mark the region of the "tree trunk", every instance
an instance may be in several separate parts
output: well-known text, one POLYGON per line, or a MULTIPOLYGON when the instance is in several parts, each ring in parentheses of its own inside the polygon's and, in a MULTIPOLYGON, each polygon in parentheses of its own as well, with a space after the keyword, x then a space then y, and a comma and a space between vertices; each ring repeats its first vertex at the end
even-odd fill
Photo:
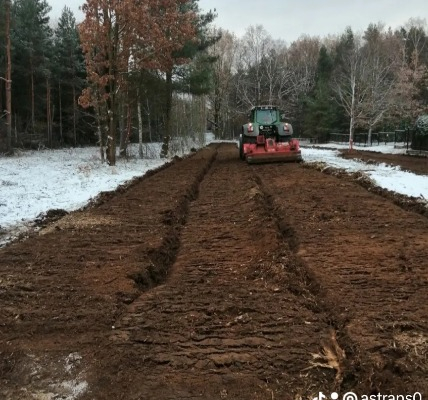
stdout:
POLYGON ((47 129, 47 142, 49 147, 51 148, 52 146, 52 138, 51 119, 51 102, 50 97, 51 95, 49 78, 47 76, 46 78, 46 109, 47 129))
MULTIPOLYGON (((7 77, 6 78, 7 72, 6 70, 6 74, 4 78, 2 77, 0 77, 0 92, 1 94, 3 93, 5 89, 4 89, 7 77)), ((3 97, 4 96, 0 95, 0 110, 5 110, 6 112, 6 108, 3 104, 3 100, 4 101, 3 97)))
POLYGON ((128 87, 125 92, 125 99, 122 98, 121 104, 120 123, 120 157, 127 157, 128 153, 127 152, 127 148, 129 140, 131 133, 131 108, 130 103, 129 92, 128 87), (126 116, 124 115, 126 110, 126 116))
POLYGON ((101 96, 96 96, 98 97, 97 102, 95 113, 96 117, 97 129, 97 133, 99 140, 99 146, 101 161, 103 163, 106 161, 105 158, 104 139, 101 114, 100 97, 101 96))
MULTIPOLYGON (((114 166, 116 163, 116 150, 117 128, 117 98, 116 91, 119 74, 117 70, 117 55, 119 43, 119 26, 117 21, 116 21, 111 32, 112 37, 109 37, 108 48, 108 68, 109 72, 108 93, 109 97, 107 101, 107 118, 109 131, 107 139, 107 161, 110 166, 114 166)), ((105 21, 111 20, 107 8, 103 9, 105 21)))
MULTIPOLYGON (((108 125, 107 144, 106 155, 108 164, 113 167, 116 163, 116 134, 117 130, 116 127, 116 123, 115 112, 113 111, 108 117, 108 125)), ((109 108, 108 112, 109 110, 110 112, 110 106, 109 108)))
POLYGON ((6 109, 7 115, 6 119, 7 131, 7 153, 13 153, 12 142, 12 118, 11 95, 11 57, 11 52, 10 29, 10 0, 6 0, 6 55, 7 59, 6 82, 6 109))
POLYGON ((147 104, 147 118, 148 124, 149 140, 150 144, 152 141, 152 137, 151 120, 151 116, 149 102, 148 96, 146 100, 147 104))
POLYGON ((125 139, 124 146, 124 156, 126 157, 128 156, 127 147, 130 141, 131 132, 132 128, 132 123, 131 106, 129 102, 129 98, 128 97, 127 110, 127 123, 125 139))
MULTIPOLYGON (((119 157, 125 157, 126 155, 126 143, 125 145, 126 139, 126 131, 125 127, 126 123, 125 118, 125 102, 123 98, 123 96, 121 96, 118 107, 119 109, 118 116, 119 138, 119 157)), ((127 94, 124 95, 127 96, 127 94)))
POLYGON ((143 146, 142 142, 143 136, 143 129, 141 111, 141 100, 139 95, 140 93, 138 89, 137 92, 137 112, 138 122, 139 142, 139 157, 143 159, 143 146))
MULTIPOLYGON (((131 133, 131 110, 129 98, 129 93, 127 90, 126 95, 126 119, 124 110, 122 111, 121 116, 122 126, 120 136, 120 157, 124 157, 126 158, 128 154, 127 149, 128 144, 131 133), (125 126, 125 121, 126 123, 126 129, 125 126)), ((122 108, 125 108, 125 104, 123 101, 122 108)))
POLYGON ((101 126, 99 122, 99 118, 97 118, 97 133, 99 140, 99 147, 101 162, 104 163, 105 161, 105 156, 104 149, 102 141, 102 133, 101 126))
POLYGON ((172 113, 172 94, 173 90, 172 85, 172 70, 171 70, 166 73, 166 92, 167 90, 166 99, 166 118, 165 137, 170 137, 172 132, 172 121, 171 117, 172 113))
POLYGON ((60 132, 60 138, 61 146, 63 143, 63 128, 62 109, 62 100, 61 95, 62 97, 61 90, 61 83, 60 81, 58 85, 59 97, 59 114, 60 132))
POLYGON ((356 89, 355 77, 352 78, 351 87, 351 93, 352 91, 351 98, 350 118, 349 137, 349 149, 352 150, 353 148, 354 142, 353 144, 354 138, 354 134, 353 136, 354 131, 354 127, 355 121, 354 122, 355 112, 355 87, 356 89))
POLYGON ((35 133, 35 97, 34 78, 34 71, 32 63, 32 59, 30 62, 31 68, 31 117, 32 133, 35 133))
POLYGON ((222 106, 222 100, 220 96, 220 91, 216 88, 215 92, 214 109, 214 128, 214 134, 216 139, 220 139, 220 132, 221 114, 220 114, 222 106))
POLYGON ((73 92, 73 131, 74 145, 77 146, 77 133, 76 114, 77 105, 76 102, 76 88, 74 82, 73 84, 72 90, 73 92))

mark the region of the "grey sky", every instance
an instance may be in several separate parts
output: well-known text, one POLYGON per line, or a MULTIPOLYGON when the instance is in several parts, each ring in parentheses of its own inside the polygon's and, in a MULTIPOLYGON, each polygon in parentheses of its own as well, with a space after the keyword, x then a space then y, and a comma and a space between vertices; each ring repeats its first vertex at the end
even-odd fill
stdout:
MULTIPOLYGON (((204 12, 216 8, 218 16, 214 23, 217 27, 229 30, 239 36, 244 34, 248 26, 261 24, 269 32, 273 39, 281 39, 289 43, 295 40, 303 34, 324 37, 330 34, 342 33, 348 25, 356 32, 364 31, 368 24, 382 22, 388 27, 397 28, 405 23, 411 18, 428 19, 428 0, 422 0, 265 0, 199 0, 199 6, 204 12)), ((83 4, 85 0, 48 0, 52 7, 52 18, 58 17, 65 4, 74 12, 77 20, 82 20, 83 14, 77 10, 79 6, 83 4)))

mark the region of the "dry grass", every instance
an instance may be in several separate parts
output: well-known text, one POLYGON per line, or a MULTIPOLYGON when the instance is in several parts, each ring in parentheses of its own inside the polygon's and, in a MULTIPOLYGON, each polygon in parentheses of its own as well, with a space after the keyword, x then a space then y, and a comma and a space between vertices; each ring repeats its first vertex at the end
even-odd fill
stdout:
POLYGON ((346 355, 344 350, 338 344, 335 331, 331 330, 328 337, 322 340, 321 343, 322 349, 320 353, 312 353, 312 359, 310 362, 310 366, 306 368, 306 370, 314 368, 323 368, 332 369, 336 371, 336 375, 335 380, 338 385, 342 382, 344 370, 344 363, 346 359, 346 355))
POLYGON ((47 234, 58 230, 73 229, 82 229, 93 228, 99 226, 112 225, 117 222, 111 218, 90 216, 86 214, 72 213, 62 218, 55 223, 48 226, 40 231, 41 235, 47 234))
POLYGON ((394 336, 394 346, 403 349, 407 353, 408 357, 418 364, 424 371, 428 371, 428 337, 422 333, 416 332, 400 332, 394 336))

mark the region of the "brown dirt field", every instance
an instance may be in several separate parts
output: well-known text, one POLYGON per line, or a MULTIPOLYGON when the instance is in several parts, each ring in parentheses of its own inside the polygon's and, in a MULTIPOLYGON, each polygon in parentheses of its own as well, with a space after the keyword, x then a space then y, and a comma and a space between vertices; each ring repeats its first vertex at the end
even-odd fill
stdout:
POLYGON ((353 149, 352 151, 346 150, 341 150, 341 154, 343 158, 348 159, 353 158, 369 163, 373 163, 377 164, 382 163, 393 166, 399 166, 402 170, 412 172, 416 174, 424 175, 428 174, 428 156, 424 156, 403 154, 384 154, 379 152, 371 151, 357 150, 353 149))
POLYGON ((38 233, 0 249, 0 399, 78 399, 166 399, 313 399, 321 390, 326 394, 353 391, 362 395, 428 393, 428 221, 424 207, 387 192, 366 187, 370 184, 345 173, 324 173, 305 163, 249 165, 239 160, 237 147, 230 144, 211 146, 103 196, 95 204, 49 224, 38 233))

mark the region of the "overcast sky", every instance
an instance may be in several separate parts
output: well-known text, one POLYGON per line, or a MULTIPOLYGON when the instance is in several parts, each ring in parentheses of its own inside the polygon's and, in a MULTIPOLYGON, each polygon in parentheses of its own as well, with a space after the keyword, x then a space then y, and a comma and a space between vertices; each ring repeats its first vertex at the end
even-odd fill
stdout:
MULTIPOLYGON (((218 16, 214 23, 217 27, 222 28, 234 33, 239 37, 244 34, 248 26, 261 24, 269 32, 273 39, 281 39, 289 43, 304 35, 325 37, 331 34, 343 33, 347 26, 351 26, 354 32, 363 32, 369 23, 383 22, 388 27, 397 28, 405 23, 411 18, 428 19, 428 0, 199 0, 199 5, 203 12, 216 9, 218 16)), ((82 19, 84 15, 78 10, 85 0, 47 0, 53 9, 51 15, 52 19, 58 18, 65 4, 74 12, 78 21, 82 19)))

